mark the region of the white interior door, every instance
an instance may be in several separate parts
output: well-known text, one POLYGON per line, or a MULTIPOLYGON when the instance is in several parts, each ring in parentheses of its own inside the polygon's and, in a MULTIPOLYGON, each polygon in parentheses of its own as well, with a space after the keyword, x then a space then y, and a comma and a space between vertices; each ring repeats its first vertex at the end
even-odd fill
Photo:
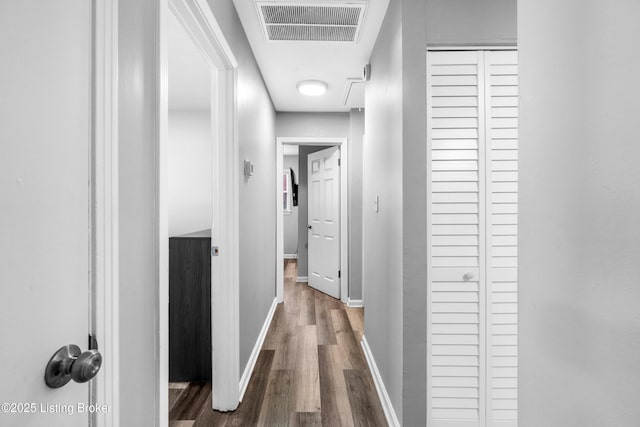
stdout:
POLYGON ((429 300, 429 418, 432 426, 472 426, 517 425, 517 87, 517 52, 496 52, 469 51, 465 52, 429 52, 427 56, 427 79, 428 145, 430 152, 430 199, 428 276, 429 300))
POLYGON ((71 382, 58 389, 46 387, 44 380, 45 366, 54 352, 64 345, 74 344, 87 351, 89 324, 89 254, 91 95, 91 3, 84 0, 64 0, 52 1, 23 0, 0 2, 0 94, 0 195, 0 348, 0 364, 3 371, 0 402, 7 402, 0 413, 0 426, 87 426, 88 416, 81 406, 88 403, 88 385, 71 382))
POLYGON ((481 267, 484 262, 482 225, 484 221, 482 194, 483 181, 484 125, 482 104, 484 100, 483 85, 479 83, 482 77, 478 69, 480 52, 445 52, 428 55, 428 105, 429 141, 431 152, 431 230, 430 283, 431 382, 431 418, 434 426, 460 425, 461 419, 477 427, 485 404, 483 389, 485 359, 484 324, 481 319, 484 308, 484 271, 481 267))
POLYGON ((335 298, 340 298, 340 184, 339 147, 332 147, 308 155, 308 264, 308 275, 309 285, 335 298))
POLYGON ((518 362, 518 318, 517 295, 518 234, 517 230, 518 212, 518 55, 516 51, 485 51, 486 135, 486 163, 487 167, 486 204, 487 291, 486 295, 487 313, 487 394, 488 398, 487 413, 488 425, 517 426, 518 362))

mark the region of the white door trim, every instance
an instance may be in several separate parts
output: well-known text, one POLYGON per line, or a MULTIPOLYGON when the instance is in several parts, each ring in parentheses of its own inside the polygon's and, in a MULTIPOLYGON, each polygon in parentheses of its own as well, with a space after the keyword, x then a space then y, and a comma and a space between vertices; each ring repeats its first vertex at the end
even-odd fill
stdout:
POLYGON ((92 219, 91 240, 93 308, 91 322, 91 332, 96 337, 105 362, 90 388, 91 402, 110 405, 110 412, 92 415, 90 425, 105 427, 119 426, 119 328, 118 233, 119 229, 118 202, 118 18, 118 0, 106 0, 93 3, 94 18, 93 39, 94 62, 93 66, 94 114, 92 125, 93 152, 92 183, 92 219))
MULTIPOLYGON (((341 254, 340 258, 341 268, 341 300, 344 304, 348 302, 348 210, 348 139, 331 137, 276 137, 276 200, 280 200, 283 189, 282 179, 283 161, 283 145, 311 145, 330 146, 337 145, 340 150, 341 166, 340 185, 341 199, 340 214, 341 218, 340 233, 340 246, 341 254)), ((283 208, 282 203, 276 203, 276 297, 279 304, 284 301, 284 259, 283 208)))
POLYGON ((515 43, 511 45, 507 44, 493 45, 489 44, 467 45, 453 45, 444 43, 446 44, 431 44, 427 47, 427 51, 494 51, 513 50, 517 50, 517 44, 515 43))
POLYGON ((168 13, 174 13, 212 68, 211 107, 213 136, 212 147, 213 192, 212 245, 219 248, 219 256, 212 257, 212 289, 211 293, 212 315, 212 387, 213 391, 212 408, 224 411, 237 409, 239 401, 239 242, 238 210, 239 172, 236 110, 237 62, 206 0, 162 0, 159 9, 159 79, 159 155, 158 160, 159 259, 160 267, 158 309, 159 341, 157 375, 158 425, 167 426, 168 412, 168 268, 167 173, 168 131, 167 32, 166 19, 168 13))

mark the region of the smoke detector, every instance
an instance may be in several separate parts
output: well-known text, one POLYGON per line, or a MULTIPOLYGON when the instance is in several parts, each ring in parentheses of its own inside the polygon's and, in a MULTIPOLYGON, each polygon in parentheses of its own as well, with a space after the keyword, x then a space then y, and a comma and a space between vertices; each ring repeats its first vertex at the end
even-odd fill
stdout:
POLYGON ((266 39, 271 42, 332 42, 357 43, 366 10, 366 3, 315 2, 301 1, 294 2, 268 1, 257 1, 256 6, 266 39))

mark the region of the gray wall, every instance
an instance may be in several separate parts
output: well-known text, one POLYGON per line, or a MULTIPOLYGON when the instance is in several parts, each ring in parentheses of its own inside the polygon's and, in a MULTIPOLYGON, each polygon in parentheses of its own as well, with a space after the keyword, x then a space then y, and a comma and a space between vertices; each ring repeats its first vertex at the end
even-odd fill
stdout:
POLYGON ((362 193, 363 171, 363 156, 364 110, 352 109, 350 113, 350 119, 349 154, 348 158, 349 162, 349 194, 348 201, 349 205, 348 209, 349 223, 349 298, 353 300, 362 300, 362 220, 363 200, 362 193))
MULTIPOLYGON (((287 255, 297 254, 298 250, 298 215, 299 207, 291 205, 291 213, 283 213, 284 250, 284 254, 287 255)), ((283 170, 287 171, 291 168, 294 172, 296 180, 299 181, 299 176, 298 155, 288 155, 283 157, 283 170)))
POLYGON ((239 169, 240 240, 240 375, 244 369, 275 295, 275 248, 276 201, 273 196, 276 192, 275 183, 275 111, 242 26, 232 2, 207 0, 238 62, 238 133, 240 159, 249 159, 255 164, 254 175, 248 180, 239 169))
POLYGON ((427 8, 426 29, 427 43, 434 45, 442 44, 451 45, 513 44, 517 42, 516 19, 516 12, 517 0, 426 0, 427 8))
POLYGON ((278 137, 348 137, 349 133, 349 113, 302 113, 278 112, 276 115, 276 133, 278 137))
POLYGON ((212 144, 211 111, 183 111, 170 109, 168 117, 168 211, 169 237, 205 230, 210 230, 212 225, 212 162, 211 158, 212 144))
POLYGON ((370 60, 372 80, 366 85, 365 112, 363 230, 364 238, 363 269, 364 297, 366 302, 365 333, 397 415, 404 425, 426 425, 426 303, 426 161, 426 98, 417 94, 426 94, 425 44, 447 44, 470 45, 513 43, 516 39, 516 1, 488 0, 392 0, 370 60), (370 207, 376 194, 380 196, 380 212, 376 214, 370 207))
POLYGON ((519 326, 520 426, 640 426, 640 312, 638 308, 640 267, 640 170, 637 163, 640 158, 640 91, 637 84, 640 67, 638 51, 640 3, 632 1, 616 2, 540 0, 520 3, 518 18, 520 46, 520 178, 519 253, 520 265, 519 326))
POLYGON ((119 56, 118 60, 119 98, 119 198, 118 202, 119 216, 119 322, 120 362, 119 407, 121 419, 132 425, 146 425, 157 419, 156 408, 157 375, 153 352, 159 342, 156 315, 159 266, 157 253, 158 235, 156 188, 157 173, 156 166, 157 141, 156 122, 156 99, 157 59, 155 47, 156 29, 154 21, 156 2, 151 0, 142 0, 137 2, 119 1, 119 56), (132 353, 141 357, 131 357, 132 353))
MULTIPOLYGON (((402 412, 405 425, 426 425, 425 403, 427 395, 426 390, 426 351, 427 319, 426 315, 427 299, 426 279, 427 271, 426 210, 427 204, 425 186, 427 179, 426 167, 428 159, 426 141, 426 61, 424 44, 425 36, 424 15, 431 13, 429 3, 422 0, 412 0, 403 2, 402 52, 403 106, 403 150, 402 159, 403 165, 402 176, 403 184, 403 246, 403 309, 404 313, 403 326, 403 403, 402 412)), ((468 3, 477 3, 478 0, 468 0, 468 3)), ((484 4, 490 0, 479 1, 484 4)))
POLYGON ((307 178, 308 169, 307 166, 307 156, 312 153, 329 147, 326 146, 315 146, 303 145, 299 147, 299 182, 298 195, 299 199, 298 222, 298 277, 306 277, 308 274, 308 232, 307 228, 308 222, 308 201, 307 178))
POLYGON ((397 415, 402 423, 402 365, 403 343, 402 325, 403 321, 402 287, 402 146, 403 142, 402 121, 402 65, 401 4, 396 1, 391 1, 371 58, 371 80, 366 84, 365 101, 365 128, 366 140, 363 147, 364 205, 363 216, 364 250, 363 281, 365 285, 364 295, 366 307, 365 324, 365 335, 397 415), (377 214, 373 209, 373 202, 376 195, 380 196, 380 208, 377 214))

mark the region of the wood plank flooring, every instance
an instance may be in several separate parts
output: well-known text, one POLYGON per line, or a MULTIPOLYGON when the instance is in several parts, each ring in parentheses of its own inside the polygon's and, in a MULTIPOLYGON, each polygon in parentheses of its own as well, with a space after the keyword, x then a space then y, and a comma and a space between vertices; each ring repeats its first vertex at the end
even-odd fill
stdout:
POLYGON ((234 426, 382 426, 387 425, 360 343, 363 332, 363 308, 351 308, 303 283, 295 283, 297 268, 295 260, 285 260, 285 288, 284 303, 278 305, 243 400, 235 412, 219 412, 211 410, 211 385, 207 383, 170 383, 169 398, 169 427, 234 426))

